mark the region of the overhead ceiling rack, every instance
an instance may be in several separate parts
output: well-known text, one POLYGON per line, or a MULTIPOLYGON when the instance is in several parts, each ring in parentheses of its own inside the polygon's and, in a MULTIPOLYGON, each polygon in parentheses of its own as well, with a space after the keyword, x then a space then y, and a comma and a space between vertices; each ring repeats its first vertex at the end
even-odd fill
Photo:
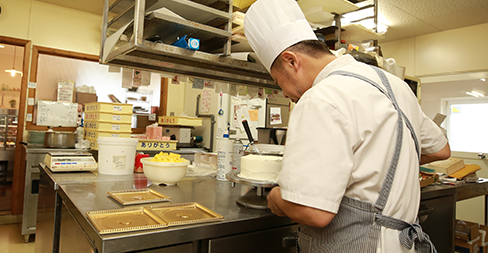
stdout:
POLYGON ((172 73, 238 84, 256 86, 268 88, 279 89, 265 68, 260 64, 231 58, 232 12, 233 8, 231 0, 224 2, 228 7, 228 12, 212 7, 221 0, 118 0, 109 7, 109 0, 104 1, 104 10, 100 59, 100 63, 132 68, 143 69, 150 71, 172 73), (194 51, 170 45, 173 42, 184 35, 200 39, 200 51, 194 51), (218 51, 223 52, 218 54, 211 53, 218 51), (224 24, 224 29, 217 24, 224 24), (156 36, 158 40, 151 40, 156 36))

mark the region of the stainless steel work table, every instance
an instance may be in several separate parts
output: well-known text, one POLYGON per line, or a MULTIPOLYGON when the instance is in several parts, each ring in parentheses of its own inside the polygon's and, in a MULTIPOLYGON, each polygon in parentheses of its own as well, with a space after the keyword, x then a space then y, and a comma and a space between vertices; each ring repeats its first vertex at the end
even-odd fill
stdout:
MULTIPOLYGON (((226 220, 214 222, 179 226, 159 229, 100 235, 88 219, 85 212, 114 209, 120 209, 125 208, 106 194, 108 191, 127 190, 138 188, 146 188, 148 182, 144 175, 138 174, 123 176, 99 175, 90 172, 70 173, 53 173, 41 164, 41 181, 50 181, 47 186, 54 188, 56 193, 53 252, 65 252, 61 249, 74 241, 66 242, 61 239, 70 231, 64 230, 61 223, 66 219, 60 217, 64 205, 83 232, 95 252, 121 252, 142 251, 150 249, 159 249, 155 252, 229 252, 228 249, 236 248, 232 252, 256 252, 247 250, 239 251, 246 244, 250 246, 264 239, 265 244, 269 244, 272 238, 281 248, 282 238, 293 234, 296 228, 290 219, 277 216, 267 211, 248 209, 237 205, 235 201, 240 196, 245 194, 250 188, 240 184, 231 187, 232 182, 221 182, 212 177, 186 177, 175 186, 163 186, 151 185, 147 187, 173 198, 170 203, 179 203, 196 202, 223 216, 226 220), (168 251, 160 251, 171 245, 175 247, 168 251), (270 231, 269 233, 259 234, 264 231, 270 231)), ((281 252, 295 252, 294 248, 283 248, 281 252)), ((46 183, 42 183, 41 189, 46 187, 46 183)), ((77 252, 73 249, 69 252, 77 252)), ((266 252, 278 252, 272 250, 266 252)))
MULTIPOLYGON (((77 238, 84 237, 94 252, 125 252, 138 251, 179 253, 184 252, 201 253, 208 252, 259 252, 245 247, 262 244, 261 248, 274 243, 281 247, 282 239, 296 231, 296 227, 292 221, 287 218, 278 217, 270 212, 243 208, 234 203, 237 197, 244 195, 251 187, 237 184, 233 188, 230 182, 221 182, 212 177, 188 177, 179 182, 177 186, 161 186, 151 185, 147 187, 174 198, 170 203, 196 202, 224 216, 224 221, 213 222, 134 232, 100 235, 86 216, 86 212, 93 211, 126 208, 107 195, 108 191, 146 188, 148 180, 141 174, 122 176, 99 175, 92 173, 52 173, 49 169, 41 167, 41 179, 48 182, 49 188, 56 189, 56 217, 53 241, 45 240, 39 233, 36 237, 36 253, 38 244, 47 243, 54 245, 53 252, 64 252, 62 248, 72 246, 68 252, 86 252, 77 244, 79 240, 59 240, 68 234, 65 227, 79 227, 82 232, 77 238), (65 216, 71 216, 75 222, 65 222, 65 216), (61 212, 64 205, 67 211, 61 212), (62 228, 63 221, 66 225, 62 228)), ((420 224, 429 234, 437 247, 446 247, 445 252, 453 252, 453 243, 446 243, 454 239, 455 201, 488 194, 488 179, 480 183, 451 186, 428 186, 422 189, 421 206, 427 206, 427 219, 420 224), (445 228, 439 225, 445 223, 445 228)), ((282 251, 270 250, 260 252, 295 252, 293 248, 281 248, 282 251)), ((40 191, 47 184, 40 183, 40 191)))

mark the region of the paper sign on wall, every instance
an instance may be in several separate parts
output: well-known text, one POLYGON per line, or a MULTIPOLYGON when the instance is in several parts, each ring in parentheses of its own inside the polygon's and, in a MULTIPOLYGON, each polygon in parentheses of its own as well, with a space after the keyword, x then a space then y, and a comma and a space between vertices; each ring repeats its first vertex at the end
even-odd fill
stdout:
POLYGON ((280 107, 271 107, 270 110, 270 124, 273 125, 282 124, 281 109, 280 107))
POLYGON ((250 120, 253 121, 258 121, 259 117, 258 112, 258 110, 250 110, 248 111, 250 118, 250 120))
POLYGON ((208 113, 210 110, 211 94, 211 90, 209 89, 204 89, 202 92, 202 98, 200 102, 201 102, 200 107, 200 112, 204 113, 208 113))
POLYGON ((246 121, 251 122, 248 107, 247 105, 235 105, 236 117, 236 121, 237 125, 240 129, 240 130, 244 132, 245 130, 242 124, 243 119, 244 120, 248 120, 246 121))
POLYGON ((204 85, 204 79, 194 78, 195 79, 191 79, 189 80, 193 80, 192 88, 195 89, 203 89, 204 85))
POLYGON ((151 72, 145 71, 141 71, 141 85, 144 86, 149 86, 151 81, 151 72))
POLYGON ((26 116, 26 121, 28 122, 32 122, 32 117, 33 119, 32 114, 33 113, 27 113, 26 116))
POLYGON ((122 88, 131 88, 132 86, 132 76, 133 70, 125 68, 123 68, 122 71, 122 88))
POLYGON ((28 105, 30 106, 35 105, 35 98, 28 98, 28 105))
POLYGON ((215 81, 211 80, 204 80, 204 86, 207 88, 214 88, 215 84, 215 81))
POLYGON ((35 82, 28 82, 28 86, 27 87, 29 88, 36 89, 36 87, 37 83, 35 82))
POLYGON ((39 100, 37 106, 37 115, 36 124, 44 126, 56 126, 77 127, 77 120, 78 112, 77 114, 78 104, 76 103, 65 103, 61 102, 45 101, 39 100))
POLYGON ((133 73, 133 79, 132 86, 136 87, 140 87, 141 85, 142 75, 142 71, 140 70, 134 70, 133 73))

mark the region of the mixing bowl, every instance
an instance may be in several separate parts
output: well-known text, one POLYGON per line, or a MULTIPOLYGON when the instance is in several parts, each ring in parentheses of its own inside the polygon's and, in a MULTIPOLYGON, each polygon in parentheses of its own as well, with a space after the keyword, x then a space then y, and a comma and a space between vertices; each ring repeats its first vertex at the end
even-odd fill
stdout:
POLYGON ((141 162, 143 166, 144 175, 155 184, 159 184, 174 185, 182 179, 183 179, 186 174, 187 168, 191 161, 189 161, 178 163, 159 162, 151 161, 152 157, 142 158, 141 162))

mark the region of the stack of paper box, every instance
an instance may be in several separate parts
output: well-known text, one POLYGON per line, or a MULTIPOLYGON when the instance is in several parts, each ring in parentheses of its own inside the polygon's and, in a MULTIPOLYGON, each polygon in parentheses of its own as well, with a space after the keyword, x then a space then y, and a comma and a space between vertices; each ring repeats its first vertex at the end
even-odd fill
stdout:
POLYGON ((130 104, 95 102, 85 104, 85 114, 84 118, 85 138, 91 142, 90 148, 93 149, 98 150, 98 146, 97 141, 98 137, 116 137, 129 138, 131 134, 132 112, 132 105, 130 104))

